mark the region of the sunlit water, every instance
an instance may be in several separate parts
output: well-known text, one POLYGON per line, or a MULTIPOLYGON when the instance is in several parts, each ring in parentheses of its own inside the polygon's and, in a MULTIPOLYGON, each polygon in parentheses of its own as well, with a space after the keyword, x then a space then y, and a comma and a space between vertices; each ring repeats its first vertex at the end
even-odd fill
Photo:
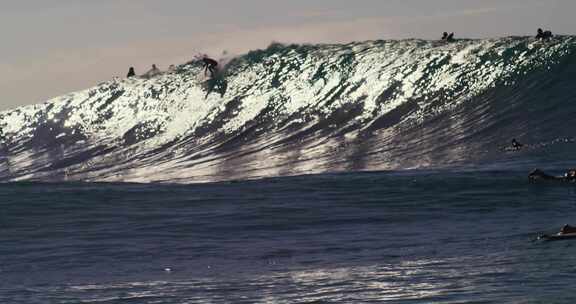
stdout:
POLYGON ((569 302, 573 295, 576 248, 572 242, 532 242, 538 232, 555 232, 563 224, 573 222, 576 211, 576 189, 572 185, 530 184, 522 173, 513 171, 465 172, 426 171, 401 173, 359 173, 297 177, 245 182, 179 186, 161 185, 86 184, 9 184, 0 186, 0 276, 0 303, 337 303, 398 302, 477 303, 569 302))

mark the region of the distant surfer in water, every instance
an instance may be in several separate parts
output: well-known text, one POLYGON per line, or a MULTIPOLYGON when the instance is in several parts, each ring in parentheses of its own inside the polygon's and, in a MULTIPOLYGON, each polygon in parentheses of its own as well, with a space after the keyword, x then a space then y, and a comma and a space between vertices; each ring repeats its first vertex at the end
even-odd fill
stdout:
POLYGON ((554 176, 547 174, 541 170, 539 169, 535 169, 529 173, 528 177, 530 181, 545 180, 557 180, 561 178, 561 177, 554 176))
POLYGON ((556 240, 575 239, 576 237, 576 227, 565 224, 560 230, 558 233, 550 235, 544 234, 538 236, 537 240, 556 240))
POLYGON ((567 224, 561 228, 561 229, 559 234, 563 234, 576 233, 576 227, 571 226, 567 224))
POLYGON ((161 72, 159 68, 154 64, 152 64, 152 66, 150 70, 148 71, 143 75, 141 76, 148 79, 158 75, 162 73, 161 72))
POLYGON ((134 67, 130 67, 128 72, 127 74, 127 78, 134 77, 135 75, 134 67))
POLYGON ((204 69, 205 76, 207 72, 210 71, 211 77, 215 77, 214 76, 217 70, 218 63, 217 61, 206 56, 205 56, 202 58, 204 69))
POLYGON ((547 180, 561 181, 568 182, 576 182, 576 169, 570 169, 562 176, 555 176, 547 174, 541 170, 540 169, 536 169, 529 173, 528 177, 530 181, 547 180))
POLYGON ((511 145, 514 150, 520 150, 523 146, 524 145, 520 143, 514 138, 513 137, 511 145))
POLYGON ((444 32, 441 39, 443 41, 449 42, 453 42, 454 40, 454 34, 453 32, 449 34, 446 32, 444 32))
POLYGON ((548 30, 546 31, 544 31, 540 28, 538 28, 536 38, 542 40, 550 40, 553 36, 552 32, 548 30))

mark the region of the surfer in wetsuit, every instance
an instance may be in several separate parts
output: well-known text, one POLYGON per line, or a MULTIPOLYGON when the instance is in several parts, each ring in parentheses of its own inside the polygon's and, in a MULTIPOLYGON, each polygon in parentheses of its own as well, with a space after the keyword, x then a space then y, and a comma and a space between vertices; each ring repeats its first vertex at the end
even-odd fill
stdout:
POLYGON ((555 180, 559 178, 559 177, 554 176, 546 174, 546 173, 539 169, 536 169, 529 173, 528 177, 530 181, 545 180, 555 180))
POLYGON ((565 173, 564 178, 564 180, 572 182, 576 182, 576 169, 570 169, 565 173))
POLYGON ((211 75, 213 78, 217 70, 218 62, 215 60, 205 56, 205 57, 202 58, 204 68, 204 72, 206 76, 206 72, 210 71, 211 75))
POLYGON ((552 32, 550 30, 544 31, 540 28, 538 28, 536 37, 535 38, 542 40, 548 40, 552 38, 553 36, 552 32))
POLYGON ((565 224, 560 230, 558 233, 550 235, 548 234, 542 234, 538 236, 536 240, 557 240, 570 239, 574 239, 576 236, 576 227, 565 224))
POLYGON ((444 41, 447 39, 448 35, 447 31, 446 33, 445 31, 442 36, 441 40, 444 41))
POLYGON ((559 234, 563 234, 576 233, 576 227, 571 226, 567 224, 561 228, 561 229, 559 234))
POLYGON ((453 42, 454 40, 454 34, 453 32, 451 33, 446 37, 446 41, 449 42, 453 42))
POLYGON ((520 150, 523 146, 523 144, 519 143, 514 137, 511 144, 513 149, 516 150, 520 150))
POLYGON ((136 76, 135 75, 134 67, 130 67, 126 77, 128 78, 136 76))
POLYGON ((576 169, 570 169, 562 176, 555 176, 547 174, 541 170, 540 169, 536 169, 529 173, 528 177, 530 181, 545 180, 551 180, 569 182, 576 182, 576 169))

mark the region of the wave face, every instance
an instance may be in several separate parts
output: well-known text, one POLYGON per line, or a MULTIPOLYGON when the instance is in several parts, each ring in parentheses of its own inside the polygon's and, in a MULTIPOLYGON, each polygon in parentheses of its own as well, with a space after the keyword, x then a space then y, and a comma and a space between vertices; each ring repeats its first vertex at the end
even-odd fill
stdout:
MULTIPOLYGON (((200 182, 341 171, 466 167, 497 161, 506 156, 500 147, 514 137, 531 144, 532 150, 551 142, 571 141, 576 95, 575 37, 562 37, 547 43, 528 38, 512 38, 491 40, 465 40, 449 44, 419 40, 366 42, 341 45, 272 45, 266 50, 254 51, 230 61, 215 79, 203 78, 200 63, 193 61, 150 79, 135 78, 105 82, 93 88, 59 97, 42 104, 27 106, 0 113, 0 180, 168 182, 200 182)), ((519 158, 524 162, 542 158, 540 154, 528 153, 519 158)), ((564 148, 557 153, 570 154, 564 148)))

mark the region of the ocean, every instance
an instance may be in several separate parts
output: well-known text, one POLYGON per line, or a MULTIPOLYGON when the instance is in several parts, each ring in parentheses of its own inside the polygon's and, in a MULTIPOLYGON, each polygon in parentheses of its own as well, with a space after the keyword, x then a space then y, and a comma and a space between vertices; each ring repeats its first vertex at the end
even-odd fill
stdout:
POLYGON ((559 37, 548 43, 522 36, 487 40, 463 40, 450 44, 419 40, 358 42, 339 45, 279 45, 221 61, 222 71, 212 79, 203 78, 199 61, 192 61, 153 78, 114 79, 87 90, 0 113, 0 303, 562 303, 574 302, 575 242, 537 240, 539 233, 557 233, 564 224, 576 224, 576 186, 566 182, 529 182, 527 175, 535 167, 557 176, 574 166, 576 108, 575 37, 559 37), (508 148, 513 137, 525 145, 519 150, 508 148))

